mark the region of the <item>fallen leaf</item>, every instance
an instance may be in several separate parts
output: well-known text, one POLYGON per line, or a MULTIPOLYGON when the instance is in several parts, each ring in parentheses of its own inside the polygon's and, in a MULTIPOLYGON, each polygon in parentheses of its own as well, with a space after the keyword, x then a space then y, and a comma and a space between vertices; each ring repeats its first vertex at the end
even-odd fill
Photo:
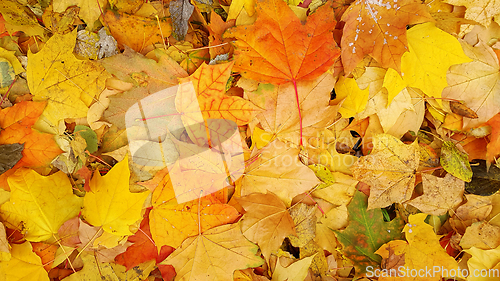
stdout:
POLYGON ((434 21, 424 5, 413 0, 406 0, 393 2, 389 0, 382 0, 380 1, 357 1, 350 5, 343 15, 341 20, 346 23, 343 29, 342 42, 341 40, 342 60, 346 74, 350 73, 363 58, 366 54, 370 55, 385 68, 392 68, 400 72, 401 57, 408 49, 406 35, 406 26, 430 21, 434 21))
POLYGON ((262 82, 281 84, 305 79, 311 80, 316 78, 325 72, 339 55, 339 53, 332 36, 328 33, 334 28, 335 22, 330 9, 326 6, 320 8, 308 18, 306 25, 302 25, 297 17, 283 1, 262 1, 257 1, 257 21, 251 26, 241 26, 230 29, 226 32, 225 37, 233 37, 237 39, 235 53, 236 59, 234 70, 240 72, 242 76, 262 82), (257 35, 260 40, 254 40, 257 35), (314 44, 314 48, 309 47, 314 44))
MULTIPOLYGON (((277 84, 291 83, 294 87, 296 105, 300 117, 301 112, 297 82, 301 80, 313 80, 328 70, 340 54, 330 32, 336 26, 332 11, 328 5, 318 8, 315 13, 308 17, 306 25, 302 25, 300 21, 290 8, 281 0, 266 1, 260 0, 257 4, 256 12, 258 16, 256 22, 250 26, 240 26, 230 29, 225 33, 225 37, 233 37, 237 39, 235 43, 235 63, 234 70, 240 72, 243 77, 263 82, 277 84)), ((302 144, 302 119, 299 117, 300 135, 300 144, 302 144)))
POLYGON ((369 92, 369 88, 364 89, 360 89, 358 85, 354 79, 341 76, 335 85, 335 92, 338 94, 337 99, 343 100, 342 105, 338 112, 341 113, 343 118, 347 118, 354 117, 358 113, 364 111, 368 100, 369 92))
MULTIPOLYGON (((262 110, 249 101, 239 97, 225 95, 227 82, 230 77, 233 63, 229 63, 213 65, 202 64, 190 77, 180 79, 180 83, 192 82, 198 98, 199 110, 203 115, 204 119, 224 119, 233 121, 240 126, 248 123, 262 110)), ((188 127, 193 122, 185 121, 185 126, 188 127)), ((186 116, 185 111, 178 107, 179 111, 184 113, 183 117, 186 116)))
MULTIPOLYGON (((462 0, 445 0, 444 2, 454 5, 459 6, 466 6, 465 18, 479 23, 487 28, 491 23, 493 18, 499 14, 500 14, 500 8, 497 1, 486 1, 482 0, 478 1, 462 0)), ((495 19, 497 22, 498 20, 496 17, 495 19)))
POLYGON ((159 18, 158 20, 154 18, 149 18, 108 10, 104 15, 104 20, 109 28, 110 32, 114 38, 118 43, 118 47, 127 49, 123 46, 125 45, 140 53, 149 45, 157 43, 164 43, 165 39, 172 33, 171 20, 167 18, 159 18))
POLYGON ((310 81, 298 81, 296 86, 298 90, 298 99, 301 111, 291 110, 296 107, 297 103, 292 84, 288 84, 282 85, 260 84, 255 91, 247 91, 249 99, 256 105, 266 110, 256 116, 264 130, 285 141, 291 141, 299 146, 301 133, 305 139, 316 137, 316 133, 321 129, 333 123, 335 120, 339 106, 329 106, 330 93, 335 82, 335 77, 328 72, 315 79, 310 81), (302 130, 299 123, 302 119, 302 130))
POLYGON ((500 246, 493 249, 484 250, 473 247, 470 249, 464 251, 468 253, 472 256, 467 262, 470 272, 491 272, 493 275, 484 277, 478 276, 470 276, 466 279, 473 281, 485 281, 490 280, 496 276, 494 272, 499 270, 500 256, 500 246), (495 271, 490 271, 490 269, 494 270, 495 271))
POLYGON ((372 140, 373 146, 372 152, 368 155, 360 158, 352 167, 353 175, 355 179, 366 183, 370 185, 370 196, 368 202, 368 209, 379 208, 386 207, 393 203, 401 203, 410 199, 414 188, 416 172, 419 162, 419 152, 418 143, 415 142, 410 145, 406 145, 396 138, 390 135, 382 134, 374 136, 372 140))
POLYGON ((356 269, 356 275, 361 275, 366 272, 369 265, 373 268, 377 268, 381 260, 375 251, 380 248, 383 244, 396 239, 402 238, 401 231, 404 224, 403 220, 398 216, 390 222, 384 222, 382 211, 378 209, 371 210, 367 209, 368 205, 367 196, 360 192, 356 192, 352 201, 348 206, 349 216, 349 225, 344 231, 334 231, 339 241, 343 246, 343 252, 346 257, 352 261, 356 269))
POLYGON ((317 209, 317 207, 313 205, 308 205, 303 203, 299 203, 290 208, 289 212, 294 222, 296 233, 295 235, 289 235, 288 237, 292 246, 300 248, 306 246, 309 242, 315 238, 316 228, 315 230, 316 222, 316 218, 314 215, 317 209))
POLYGON ((37 254, 41 259, 42 264, 44 265, 44 269, 48 272, 53 267, 53 263, 57 249, 59 248, 59 246, 41 242, 32 242, 32 244, 33 252, 37 254))
POLYGON ((144 201, 150 192, 134 193, 129 192, 129 183, 130 173, 128 163, 128 156, 125 159, 114 166, 105 176, 101 176, 99 172, 95 172, 90 184, 91 191, 85 194, 82 215, 86 221, 95 226, 101 226, 105 231, 118 236, 130 235, 134 234, 129 230, 129 226, 133 224, 140 219, 144 201))
POLYGON ((5 28, 12 36, 16 31, 21 31, 25 32, 29 36, 39 36, 43 37, 45 31, 43 27, 39 24, 35 14, 27 7, 24 6, 16 1, 10 0, 5 0, 0 5, 0 12, 3 16, 5 28))
POLYGON ((313 259, 316 255, 316 254, 309 257, 304 258, 294 262, 287 267, 283 267, 278 259, 275 269, 272 276, 272 281, 286 281, 284 280, 293 281, 302 281, 306 278, 308 271, 310 265, 313 259))
POLYGON ((464 249, 469 249, 473 247, 485 250, 489 249, 493 249, 500 246, 500 227, 490 223, 486 221, 476 222, 471 225, 472 226, 467 227, 465 232, 460 241, 460 246, 464 249))
POLYGON ((296 233, 294 222, 287 209, 285 204, 273 193, 262 194, 260 193, 254 193, 237 199, 238 203, 244 208, 246 212, 242 219, 241 228, 243 235, 253 242, 258 244, 265 259, 269 260, 271 253, 277 250, 282 243, 285 237, 289 235, 295 235, 296 233))
POLYGON ((21 244, 13 244, 11 252, 13 257, 8 261, 4 261, 0 263, 0 275, 6 280, 46 281, 50 280, 47 272, 44 268, 40 257, 33 252, 30 242, 27 241, 21 244))
POLYGON ((3 223, 0 223, 0 261, 3 262, 11 260, 12 257, 11 252, 11 247, 8 242, 7 239, 6 234, 5 227, 3 223))
POLYGON ((171 254, 167 259, 163 261, 160 265, 169 264, 173 265, 177 274, 176 279, 183 280, 210 280, 233 281, 233 271, 253 267, 257 267, 263 264, 264 260, 257 256, 258 247, 254 244, 250 242, 241 234, 240 225, 238 223, 219 226, 195 237, 187 238, 178 249, 171 254))
POLYGON ((136 267, 136 270, 131 270, 127 271, 125 267, 121 265, 112 263, 104 263, 98 262, 95 256, 91 253, 86 252, 80 255, 84 264, 83 269, 69 276, 64 280, 71 281, 89 281, 108 280, 112 281, 127 280, 142 280, 146 278, 154 268, 154 262, 152 261, 140 265, 136 267))
POLYGON ((298 158, 299 150, 288 145, 276 139, 259 152, 254 153, 251 157, 255 157, 256 153, 260 154, 256 160, 246 167, 244 176, 242 181, 241 192, 242 196, 256 192, 263 193, 271 192, 275 194, 288 206, 290 205, 292 198, 299 194, 307 191, 313 188, 316 184, 320 183, 313 171, 302 164, 298 158))
MULTIPOLYGON (((439 243, 439 239, 434 232, 433 227, 423 222, 428 214, 421 213, 414 215, 410 215, 409 222, 405 226, 403 230, 405 234, 407 242, 399 240, 394 240, 382 246, 376 253, 387 259, 391 248, 395 255, 404 256, 404 264, 397 267, 399 278, 408 278, 404 280, 433 280, 437 281, 442 279, 442 277, 449 277, 453 276, 452 272, 460 274, 458 264, 453 257, 449 256, 439 243), (415 272, 424 271, 438 266, 441 270, 430 275, 426 275, 422 278, 418 277, 413 277, 410 272, 415 272)), ((393 278, 389 277, 383 277, 379 280, 402 280, 397 277, 393 278)))
POLYGON ((76 38, 76 30, 65 35, 56 34, 48 40, 43 49, 36 54, 28 53, 27 81, 31 92, 34 96, 34 100, 47 100, 47 106, 43 112, 52 125, 56 126, 60 120, 67 118, 75 118, 86 117, 88 107, 96 95, 100 93, 104 88, 104 82, 110 76, 100 64, 89 60, 79 60, 73 55, 73 51, 76 38))
POLYGON ((477 114, 477 119, 464 118, 463 123, 463 129, 470 129, 486 122, 497 114, 500 103, 500 70, 498 58, 491 47, 480 41, 475 47, 463 44, 464 50, 466 55, 473 59, 473 61, 453 66, 450 68, 450 72, 447 76, 449 86, 444 89, 442 94, 443 98, 455 99, 463 101, 467 106, 477 114), (474 95, 473 99, 470 94, 474 95))
POLYGON ((408 202, 410 204, 425 213, 438 216, 444 215, 449 211, 451 212, 462 203, 465 185, 463 181, 449 174, 442 178, 427 174, 422 174, 422 178, 424 194, 408 202))
MULTIPOLYGON (((401 75, 408 86, 421 89, 425 94, 431 97, 440 98, 444 88, 447 86, 446 74, 449 67, 455 64, 470 62, 472 60, 465 55, 459 42, 455 37, 437 28, 434 23, 423 23, 410 28, 407 35, 408 39, 409 52, 403 54, 401 61, 401 75)), ((437 100, 439 104, 442 100, 437 100)))
POLYGON ((444 170, 456 177, 466 182, 470 182, 473 175, 471 167, 469 163, 467 155, 461 151, 457 148, 454 142, 450 141, 444 141, 441 150, 440 163, 444 170))
MULTIPOLYGON (((175 61, 165 54, 161 56, 158 62, 147 58, 139 54, 128 48, 126 48, 124 53, 103 60, 103 64, 107 71, 115 76, 124 82, 133 83, 135 87, 125 92, 110 97, 110 104, 108 108, 104 113, 104 119, 113 124, 119 129, 126 129, 125 116, 126 112, 135 104, 149 95, 170 87, 178 85, 178 78, 187 77, 186 71, 179 66, 175 61)), ((169 100, 163 102, 164 106, 170 105, 167 110, 173 106, 173 102, 169 100)))
MULTIPOLYGON (((234 51, 233 47, 229 43, 234 39, 228 38, 223 38, 223 33, 229 28, 234 27, 235 21, 229 19, 229 14, 226 22, 223 21, 220 16, 216 13, 211 13, 210 18, 210 23, 208 27, 210 33, 209 40, 209 46, 213 46, 209 50, 211 59, 215 58, 219 55, 227 54, 232 55, 234 51)), ((232 5, 237 1, 232 1, 231 5, 232 5)))
POLYGON ((102 13, 106 6, 108 1, 106 0, 91 1, 81 0, 53 0, 53 11, 57 13, 62 13, 69 7, 75 5, 80 7, 79 15, 85 22, 90 30, 93 30, 94 24, 102 13))
POLYGON ((238 218, 239 214, 232 206, 222 203, 216 198, 216 194, 200 197, 198 193, 197 199, 180 204, 177 203, 176 197, 169 174, 161 174, 158 172, 152 182, 158 182, 152 197, 152 204, 153 208, 150 214, 150 226, 153 239, 159 250, 163 245, 167 245, 178 248, 186 238, 199 234, 200 229, 203 232, 211 228, 233 222, 238 218))
POLYGON ((26 240, 35 242, 40 241, 44 241, 56 236, 61 225, 67 220, 76 216, 80 211, 82 204, 82 199, 73 194, 73 188, 67 176, 61 171, 46 177, 40 175, 33 170, 25 169, 20 169, 7 179, 11 190, 11 195, 10 200, 0 206, 0 215, 5 223, 6 222, 14 229, 21 229, 25 236, 26 240))
POLYGON ((149 221, 149 212, 146 212, 139 229, 134 235, 128 237, 128 241, 135 244, 128 247, 125 252, 116 256, 114 261, 126 267, 127 271, 144 262, 151 260, 156 260, 156 262, 160 262, 167 256, 174 251, 174 248, 167 246, 162 246, 159 253, 157 247, 151 236, 149 221))
POLYGON ((490 197, 470 194, 466 194, 467 202, 456 209, 453 216, 449 220, 450 224, 455 231, 462 235, 465 233, 466 228, 476 222, 485 220, 490 213, 492 209, 492 201, 490 197))
POLYGON ((24 148, 24 144, 12 143, 14 144, 10 144, 0 145, 0 174, 2 174, 16 165, 22 157, 23 157, 22 152, 24 148))
POLYGON ((169 5, 169 9, 172 19, 173 31, 173 35, 176 40, 183 41, 187 33, 188 27, 188 21, 192 14, 194 10, 194 6, 187 0, 172 0, 169 5))

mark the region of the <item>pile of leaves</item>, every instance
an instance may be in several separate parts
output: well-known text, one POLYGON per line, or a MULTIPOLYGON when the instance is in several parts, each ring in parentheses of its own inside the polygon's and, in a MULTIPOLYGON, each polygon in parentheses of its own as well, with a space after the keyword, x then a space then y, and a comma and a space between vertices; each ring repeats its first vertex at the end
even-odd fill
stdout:
POLYGON ((171 0, 153 1, 105 0, 1 0, 0 13, 0 280, 353 280, 423 280, 465 279, 470 280, 493 280, 500 268, 500 178, 497 158, 500 153, 500 6, 494 1, 438 0, 171 0))

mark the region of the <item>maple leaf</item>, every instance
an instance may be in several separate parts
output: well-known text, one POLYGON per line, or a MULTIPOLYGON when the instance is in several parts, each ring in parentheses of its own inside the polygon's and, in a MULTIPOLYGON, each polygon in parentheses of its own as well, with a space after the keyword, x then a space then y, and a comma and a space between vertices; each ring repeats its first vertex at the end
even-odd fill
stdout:
POLYGON ((347 118, 354 117, 357 113, 362 112, 365 108, 368 100, 369 92, 369 88, 363 89, 363 90, 358 87, 358 85, 354 79, 341 76, 335 85, 335 92, 338 93, 337 98, 341 100, 344 99, 342 103, 342 107, 339 109, 339 113, 341 113, 343 118, 347 118))
POLYGON ((13 229, 17 229, 20 227, 25 234, 25 238, 29 241, 43 241, 49 239, 58 233, 58 229, 64 222, 78 214, 82 205, 82 199, 73 194, 72 190, 72 186, 67 176, 61 171, 46 177, 40 175, 33 170, 25 169, 20 169, 7 179, 11 190, 11 196, 10 200, 0 206, 0 215, 4 221, 9 223, 13 229), (47 191, 47 186, 52 187, 47 191))
POLYGON ((0 276, 2 276, 4 280, 16 280, 39 281, 50 281, 47 271, 44 268, 40 257, 33 252, 30 242, 27 241, 21 244, 13 244, 11 252, 13 257, 8 261, 2 261, 0 264, 0 276))
POLYGON ((425 213, 438 216, 443 215, 450 211, 454 210, 458 205, 462 203, 462 198, 465 186, 465 183, 461 180, 448 173, 444 178, 440 178, 427 174, 422 174, 424 194, 408 202, 409 203, 425 213))
POLYGON ((293 281, 299 281, 304 280, 307 276, 309 267, 313 259, 316 255, 316 254, 309 257, 304 258, 294 262, 286 267, 282 266, 279 260, 276 263, 276 267, 273 273, 272 277, 272 281, 286 281, 284 280, 293 281))
POLYGON ((269 260, 272 252, 277 250, 282 243, 284 238, 289 235, 295 235, 296 233, 294 221, 288 212, 285 205, 275 194, 271 193, 264 194, 258 193, 254 193, 237 199, 238 203, 244 208, 246 212, 242 219, 241 228, 243 233, 249 240, 258 244, 262 252, 265 259, 269 260))
POLYGON ((82 215, 86 221, 95 226, 101 226, 107 232, 120 236, 133 234, 129 229, 130 226, 141 218, 141 212, 144 201, 150 192, 134 193, 129 192, 129 183, 130 173, 128 163, 128 156, 125 159, 117 164, 103 177, 96 171, 90 183, 90 192, 85 194, 82 215))
POLYGON ((345 73, 350 73, 363 58, 367 53, 371 56, 385 68, 392 68, 400 72, 401 58, 408 49, 406 35, 406 26, 434 20, 427 10, 426 6, 414 0, 393 1, 391 0, 359 0, 351 4, 341 18, 345 23, 341 42, 342 58, 345 73))
MULTIPOLYGON (((230 96, 224 95, 227 81, 230 78, 233 62, 223 64, 209 65, 203 63, 192 75, 187 78, 178 79, 180 83, 185 83, 189 82, 193 83, 196 92, 199 108, 196 112, 200 111, 203 115, 204 119, 224 119, 234 121, 239 126, 249 123, 261 110, 249 101, 236 96, 230 96)), ((180 112, 184 113, 182 117, 184 122, 184 117, 189 118, 185 113, 184 107, 189 107, 189 102, 182 102, 182 108, 177 108, 180 112)), ((186 128, 193 122, 185 121, 186 128)), ((188 98, 190 96, 182 96, 188 98)))
POLYGON ((80 255, 84 264, 83 269, 77 272, 72 274, 63 280, 71 281, 92 280, 140 280, 147 279, 147 277, 154 268, 154 261, 150 261, 149 263, 144 263, 136 267, 135 270, 129 270, 128 272, 124 266, 114 263, 107 263, 98 262, 96 258, 92 253, 85 252, 80 255))
MULTIPOLYGON (((256 12, 258 16, 256 22, 250 26, 240 26, 230 29, 225 33, 225 37, 236 37, 235 63, 234 70, 240 72, 243 77, 263 82, 276 84, 293 83, 296 103, 300 117, 301 112, 297 82, 301 80, 313 80, 328 70, 340 54, 331 33, 335 26, 335 22, 331 8, 328 4, 319 8, 308 19, 306 24, 302 25, 297 17, 289 7, 281 0, 266 1, 260 0, 257 4, 256 12)), ((302 118, 299 118, 300 130, 300 144, 302 144, 302 118)))
POLYGON ((253 158, 258 152, 260 155, 257 160, 247 166, 242 181, 241 194, 242 196, 257 192, 264 193, 269 191, 277 195, 288 206, 290 205, 292 198, 299 194, 307 191, 313 188, 316 184, 320 183, 313 171, 302 164, 298 158, 299 149, 291 147, 279 140, 275 140, 268 145, 262 150, 254 153, 253 158))
POLYGON ((52 4, 53 4, 53 11, 57 13, 63 13, 69 7, 75 5, 80 7, 79 15, 85 22, 90 30, 92 30, 96 21, 97 21, 103 10, 106 6, 108 1, 106 0, 89 1, 85 0, 54 0, 52 4))
POLYGON ((170 36, 172 29, 172 25, 170 19, 163 18, 159 19, 142 17, 125 13, 112 11, 108 10, 104 15, 104 19, 112 35, 116 39, 121 49, 125 45, 138 52, 142 52, 144 48, 152 44, 164 42, 164 38, 170 36))
POLYGON ((497 0, 492 1, 480 0, 476 1, 460 0, 444 0, 444 2, 454 5, 459 6, 464 6, 467 8, 465 14, 465 18, 479 23, 486 27, 487 27, 491 24, 493 17, 495 17, 495 21, 499 22, 497 17, 500 13, 500 4, 497 0))
POLYGON ((400 203, 410 199, 414 188, 416 172, 419 161, 419 152, 418 143, 415 142, 410 145, 406 145, 396 138, 390 135, 384 134, 374 135, 372 142, 373 144, 373 151, 368 155, 360 158, 351 168, 355 179, 371 185, 368 203, 368 209, 379 208, 385 207, 395 202, 400 203))
POLYGON ((292 84, 277 85, 267 84, 260 84, 256 90, 246 92, 250 100, 258 106, 266 110, 258 115, 257 118, 265 131, 273 134, 273 137, 292 142, 299 145, 301 133, 300 120, 302 120, 302 136, 307 139, 314 137, 319 130, 333 123, 336 117, 339 106, 329 106, 329 94, 335 81, 335 77, 327 72, 316 79, 309 81, 297 81, 298 96, 301 112, 289 110, 297 105, 292 84))
POLYGON ((254 244, 250 242, 241 234, 240 225, 238 223, 219 226, 195 237, 191 237, 185 240, 180 247, 176 250, 160 264, 172 264, 176 270, 178 280, 210 280, 233 281, 233 271, 253 267, 257 267, 263 264, 264 260, 257 256, 258 247, 254 244))
MULTIPOLYGON (((406 273, 412 270, 424 270, 436 267, 440 267, 441 271, 429 276, 425 276, 425 280, 434 281, 441 280, 442 274, 447 272, 451 274, 450 270, 455 270, 455 272, 460 272, 458 265, 454 258, 448 255, 439 243, 439 239, 436 235, 432 227, 424 222, 428 214, 420 213, 418 214, 409 216, 409 223, 406 224, 403 230, 407 241, 394 240, 380 247, 376 253, 385 259, 390 258, 389 254, 392 252, 393 255, 404 256, 404 264, 402 268, 396 267, 392 269, 400 273, 406 273)), ((399 280, 395 278, 380 278, 380 280, 399 280)), ((420 280, 418 276, 409 280, 420 280)), ((412 278, 407 275, 401 277, 412 278)), ((447 277, 446 274, 442 277, 447 277)))
POLYGON ((169 245, 177 249, 187 237, 199 234, 199 230, 204 231, 214 227, 233 222, 238 218, 239 214, 234 207, 222 203, 216 198, 216 194, 212 194, 203 197, 197 196, 198 200, 190 201, 180 204, 177 203, 176 196, 171 181, 170 174, 167 174, 158 172, 153 181, 147 184, 157 185, 153 193, 152 200, 152 204, 153 208, 150 214, 150 226, 153 239, 159 249, 164 245, 169 245))
POLYGON ((156 260, 156 262, 160 262, 174 250, 172 247, 166 246, 161 247, 159 255, 157 247, 151 237, 149 221, 149 211, 147 211, 138 231, 133 235, 128 237, 128 241, 134 243, 133 245, 129 246, 125 252, 116 256, 115 259, 116 262, 125 266, 127 270, 129 270, 142 263, 151 260, 156 260))
POLYGON ((464 101, 464 103, 478 115, 477 119, 464 118, 463 123, 463 129, 469 129, 485 123, 497 113, 500 106, 500 70, 498 58, 493 49, 481 41, 474 47, 464 44, 464 50, 467 56, 473 59, 473 61, 450 67, 450 72, 447 76, 449 86, 444 89, 442 94, 443 98, 454 99, 464 101))
POLYGON ((0 184, 4 189, 8 190, 7 177, 14 173, 20 167, 40 167, 48 165, 52 159, 62 152, 56 144, 52 135, 40 133, 31 128, 38 119, 45 107, 45 102, 21 102, 11 107, 7 108, 0 111, 0 127, 4 128, 0 134, 0 144, 25 144, 21 155, 23 156, 11 169, 0 175, 0 184))
MULTIPOLYGON (((465 63, 472 60, 465 55, 463 50, 457 39, 451 35, 435 27, 434 23, 423 23, 410 28, 407 35, 408 39, 409 52, 403 54, 401 65, 401 75, 408 86, 421 89, 425 94, 431 97, 440 98, 444 88, 447 86, 446 75, 449 67, 455 64, 465 63)), ((442 101, 438 99, 438 104, 442 101)))
MULTIPOLYGON (((209 50, 210 54, 210 58, 213 59, 220 55, 228 54, 231 55, 233 54, 234 50, 230 44, 226 45, 223 43, 229 43, 234 39, 228 38, 223 38, 223 33, 229 28, 234 27, 235 21, 230 19, 231 10, 225 23, 217 13, 211 13, 210 19, 210 23, 208 27, 210 33, 209 40, 209 46, 213 46, 209 50)), ((232 1, 230 8, 235 2, 237 1, 232 1)))
POLYGON ((110 76, 105 72, 104 68, 97 63, 89 60, 79 60, 72 54, 77 34, 76 30, 65 35, 61 35, 57 34, 50 38, 42 50, 35 54, 28 52, 28 58, 27 79, 29 88, 34 96, 34 100, 48 100, 44 114, 53 125, 57 125, 59 120, 66 118, 73 118, 86 117, 88 106, 93 100, 95 95, 101 92, 104 88, 104 82, 110 76))
POLYGON ((337 237, 339 241, 344 247, 343 252, 346 257, 353 261, 356 271, 356 275, 358 276, 366 272, 368 266, 377 267, 381 260, 375 253, 383 244, 395 239, 402 238, 401 231, 405 222, 399 216, 390 222, 384 222, 382 211, 379 209, 368 210, 367 196, 360 192, 356 192, 351 203, 348 205, 349 217, 349 225, 344 231, 335 231, 337 237))
MULTIPOLYGON (((500 245, 497 248, 484 250, 473 247, 471 249, 463 250, 472 256, 467 262, 468 267, 470 272, 495 272, 499 268, 500 258, 500 245), (488 271, 491 269, 496 270, 494 271, 488 271)), ((469 280, 476 281, 488 279, 492 279, 492 276, 487 276, 482 278, 479 276, 474 276, 472 275, 467 278, 469 280)))
MULTIPOLYGON (((126 129, 125 116, 126 112, 136 103, 149 95, 178 84, 178 78, 188 76, 185 70, 180 67, 174 60, 165 54, 161 55, 158 62, 147 58, 140 54, 135 52, 129 48, 125 48, 124 53, 103 60, 102 63, 108 72, 114 75, 119 79, 125 82, 132 83, 136 86, 123 93, 117 94, 110 97, 110 103, 108 108, 104 113, 104 119, 121 129, 126 129)), ((168 100, 163 102, 164 105, 167 109, 173 105, 172 101, 168 100)))

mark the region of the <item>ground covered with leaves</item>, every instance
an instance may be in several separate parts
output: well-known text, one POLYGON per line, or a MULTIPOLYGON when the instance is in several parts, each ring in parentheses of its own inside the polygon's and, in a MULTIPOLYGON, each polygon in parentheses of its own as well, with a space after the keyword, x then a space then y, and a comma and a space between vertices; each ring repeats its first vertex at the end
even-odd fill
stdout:
POLYGON ((500 5, 499 1, 443 0, 171 0, 4 0, 0 1, 0 280, 273 280, 498 280, 500 273, 500 169, 496 159, 500 153, 500 5))

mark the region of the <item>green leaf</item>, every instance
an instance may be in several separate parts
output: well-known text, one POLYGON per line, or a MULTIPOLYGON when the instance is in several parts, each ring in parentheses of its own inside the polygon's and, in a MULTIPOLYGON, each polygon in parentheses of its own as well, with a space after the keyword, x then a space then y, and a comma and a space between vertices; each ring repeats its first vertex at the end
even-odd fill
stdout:
POLYGON ((349 219, 350 223, 346 229, 342 231, 335 231, 339 241, 343 246, 343 252, 345 256, 353 262, 356 270, 355 278, 366 272, 367 265, 378 269, 382 258, 374 252, 384 244, 392 240, 404 239, 402 232, 404 225, 404 221, 398 216, 390 222, 384 222, 382 211, 378 209, 367 210, 368 203, 368 197, 361 192, 357 191, 348 207, 349 219))
POLYGON ((440 163, 444 170, 456 177, 466 182, 470 182, 472 178, 473 173, 469 163, 467 154, 464 153, 458 150, 455 145, 452 141, 444 141, 441 150, 440 163))
POLYGON ((76 125, 78 126, 75 126, 74 132, 80 134, 85 140, 87 144, 86 150, 90 151, 88 152, 90 153, 94 153, 98 148, 98 143, 97 134, 90 128, 86 126, 80 125, 76 125))

